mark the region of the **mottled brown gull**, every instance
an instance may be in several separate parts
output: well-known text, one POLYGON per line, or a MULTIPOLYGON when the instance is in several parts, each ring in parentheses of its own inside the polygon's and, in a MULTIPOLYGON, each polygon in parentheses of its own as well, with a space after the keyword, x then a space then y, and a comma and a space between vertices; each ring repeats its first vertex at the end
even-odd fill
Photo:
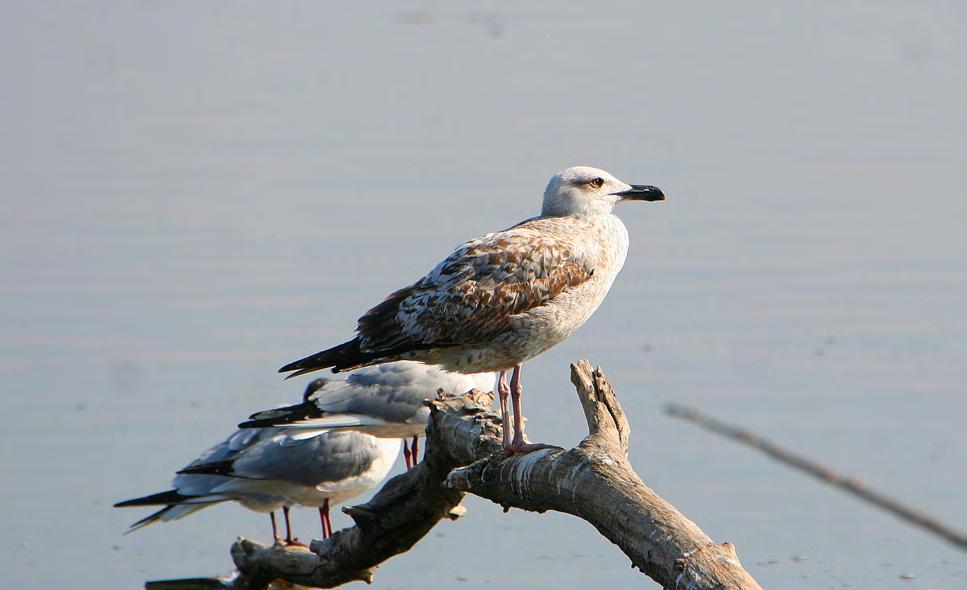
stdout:
POLYGON ((282 367, 279 372, 292 372, 291 377, 330 367, 335 372, 402 359, 416 360, 458 373, 498 372, 496 387, 501 401, 505 447, 508 452, 528 452, 548 445, 524 444, 521 404, 521 364, 566 339, 589 318, 607 294, 626 257, 629 240, 625 226, 611 211, 620 200, 663 201, 663 192, 654 186, 630 185, 599 169, 580 166, 566 169, 552 177, 544 193, 541 214, 504 230, 465 242, 419 281, 395 292, 359 319, 356 338, 282 367), (514 440, 509 437, 509 396, 514 406, 514 440))

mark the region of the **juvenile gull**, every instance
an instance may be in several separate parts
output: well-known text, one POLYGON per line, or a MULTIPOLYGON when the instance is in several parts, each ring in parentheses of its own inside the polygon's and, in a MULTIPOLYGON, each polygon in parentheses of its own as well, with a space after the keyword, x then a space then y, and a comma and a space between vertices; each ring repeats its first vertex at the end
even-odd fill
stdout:
POLYGON ((279 428, 239 430, 209 449, 175 476, 171 490, 118 503, 114 507, 147 506, 164 507, 131 525, 131 532, 155 522, 179 519, 198 510, 227 501, 235 501, 254 511, 269 513, 274 537, 278 540, 274 511, 282 507, 285 519, 287 543, 294 543, 289 520, 289 507, 297 505, 318 508, 325 539, 333 532, 328 509, 333 505, 342 503, 375 487, 385 478, 399 453, 399 443, 397 439, 379 438, 357 432, 318 432, 312 437, 297 439, 279 428))
POLYGON ((250 420, 239 425, 240 429, 276 427, 296 438, 311 436, 324 431, 352 430, 384 438, 402 438, 404 455, 408 469, 418 461, 418 437, 424 435, 429 412, 423 400, 434 398, 440 389, 453 394, 462 394, 472 389, 488 390, 494 382, 494 373, 483 373, 467 375, 446 372, 436 367, 410 361, 400 361, 361 369, 350 374, 344 381, 317 379, 307 388, 303 403, 254 413, 250 420), (406 444, 411 438, 412 446, 406 444))
POLYGON ((658 187, 626 184, 603 170, 581 166, 564 169, 550 179, 544 194, 541 214, 504 230, 465 242, 419 281, 395 292, 359 319, 356 338, 282 367, 292 377, 328 367, 337 372, 390 361, 408 359, 441 366, 444 370, 463 373, 498 372, 496 383, 504 425, 509 423, 508 396, 512 397, 514 408, 514 434, 512 442, 505 425, 504 444, 507 453, 526 452, 548 446, 524 444, 521 404, 521 364, 566 339, 591 316, 606 295, 625 260, 628 246, 628 231, 611 210, 621 200, 663 201, 664 195, 658 187), (512 370, 509 386, 506 376, 512 370))

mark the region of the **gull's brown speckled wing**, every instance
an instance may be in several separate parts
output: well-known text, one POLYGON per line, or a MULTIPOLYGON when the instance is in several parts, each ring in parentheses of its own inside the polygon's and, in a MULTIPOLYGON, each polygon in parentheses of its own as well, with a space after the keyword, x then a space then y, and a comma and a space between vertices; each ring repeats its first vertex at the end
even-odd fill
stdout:
POLYGON ((358 322, 360 348, 365 351, 420 349, 485 343, 510 330, 515 317, 545 305, 556 297, 589 280, 593 274, 595 258, 586 244, 576 242, 575 234, 553 217, 526 221, 509 229, 466 242, 417 283, 392 294, 384 302, 367 312, 358 322))

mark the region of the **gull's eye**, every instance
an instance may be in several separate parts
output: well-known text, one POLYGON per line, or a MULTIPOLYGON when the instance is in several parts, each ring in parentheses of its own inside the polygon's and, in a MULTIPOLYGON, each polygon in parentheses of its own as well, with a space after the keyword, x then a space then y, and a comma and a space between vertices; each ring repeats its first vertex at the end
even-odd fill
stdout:
POLYGON ((603 178, 597 177, 588 182, 589 185, 594 188, 599 188, 603 186, 604 182, 603 178))

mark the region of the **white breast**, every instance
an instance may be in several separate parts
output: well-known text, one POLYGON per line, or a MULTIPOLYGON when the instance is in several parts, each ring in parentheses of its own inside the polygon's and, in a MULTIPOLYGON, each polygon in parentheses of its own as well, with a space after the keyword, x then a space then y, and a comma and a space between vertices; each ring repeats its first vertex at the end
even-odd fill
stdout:
POLYGON ((629 241, 627 230, 621 221, 615 215, 603 215, 587 220, 588 225, 581 228, 580 234, 583 238, 577 243, 586 250, 586 255, 595 262, 593 275, 590 280, 555 298, 550 304, 522 314, 518 324, 519 328, 533 342, 527 356, 535 356, 564 340, 585 323, 605 298, 626 258, 629 241))

